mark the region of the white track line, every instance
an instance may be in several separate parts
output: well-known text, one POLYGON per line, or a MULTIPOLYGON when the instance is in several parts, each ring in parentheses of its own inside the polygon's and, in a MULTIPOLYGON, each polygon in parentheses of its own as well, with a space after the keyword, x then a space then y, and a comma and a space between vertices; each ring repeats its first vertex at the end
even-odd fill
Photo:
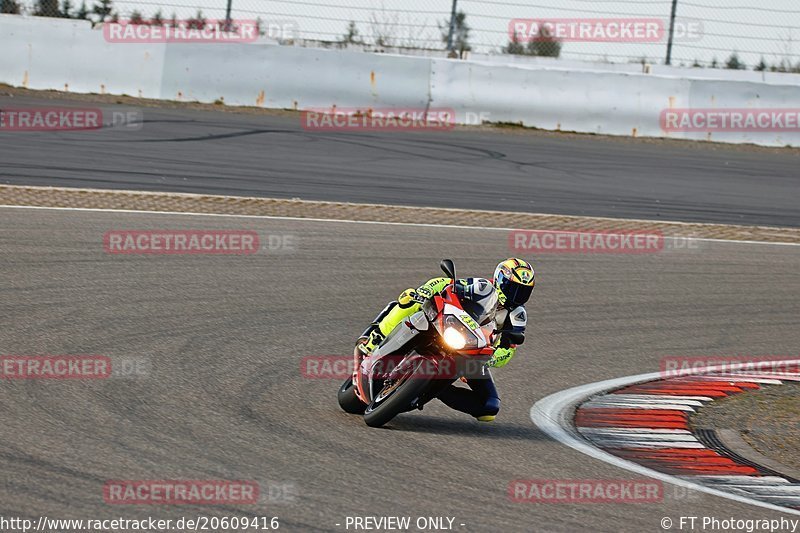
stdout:
MULTIPOLYGON (((493 231, 550 231, 568 234, 591 233, 586 232, 563 230, 535 230, 518 228, 492 227, 462 225, 403 222, 370 221, 305 217, 299 217, 268 215, 254 215, 168 211, 158 211, 94 208, 31 206, 24 206, 0 204, 0 208, 21 209, 31 209, 65 211, 111 213, 174 215, 235 218, 264 219, 314 222, 331 223, 346 223, 433 228, 462 229, 493 231)), ((797 247, 800 243, 723 239, 706 238, 685 236, 665 236, 664 239, 683 240, 689 239, 702 242, 771 245, 797 247)), ((639 220, 627 219, 607 219, 619 222, 630 222, 639 220)), ((662 223, 665 221, 641 221, 651 223, 662 223)), ((672 224, 679 222, 668 222, 672 224)))
MULTIPOLYGON (((573 426, 570 417, 575 407, 593 395, 634 384, 664 378, 663 372, 650 373, 607 380, 575 387, 549 395, 535 403, 530 410, 531 419, 538 427, 552 438, 574 449, 592 457, 639 474, 673 484, 740 502, 758 506, 785 513, 800 515, 800 511, 751 499, 745 496, 723 491, 682 478, 662 473, 613 455, 591 445, 581 437, 573 426)), ((698 373, 719 370, 724 367, 713 366, 696 370, 698 373)), ((800 363, 800 359, 782 361, 778 363, 800 363)))

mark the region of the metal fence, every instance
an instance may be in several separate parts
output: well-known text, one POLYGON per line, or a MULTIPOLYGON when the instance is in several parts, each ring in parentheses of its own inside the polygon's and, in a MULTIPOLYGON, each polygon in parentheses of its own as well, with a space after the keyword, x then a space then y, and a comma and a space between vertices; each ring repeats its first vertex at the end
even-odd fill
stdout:
POLYGON ((82 4, 80 0, 0 0, 0 11, 86 18, 96 21, 116 17, 122 20, 159 18, 164 20, 197 18, 224 19, 228 14, 235 19, 259 19, 263 33, 288 45, 348 47, 416 54, 443 55, 454 48, 462 57, 479 54, 507 54, 545 56, 584 61, 665 63, 668 58, 673 65, 705 67, 761 69, 800 72, 800 4, 795 0, 771 0, 760 4, 750 0, 559 0, 555 1, 451 0, 88 0, 82 4))

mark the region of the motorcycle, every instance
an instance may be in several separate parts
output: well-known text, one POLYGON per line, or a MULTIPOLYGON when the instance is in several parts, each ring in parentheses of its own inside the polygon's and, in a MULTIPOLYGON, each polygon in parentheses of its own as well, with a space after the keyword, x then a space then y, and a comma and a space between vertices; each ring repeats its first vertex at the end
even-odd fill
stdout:
POLYGON ((516 332, 495 330, 494 314, 497 307, 497 292, 488 280, 478 280, 479 286, 470 286, 463 280, 457 281, 453 260, 445 259, 440 265, 445 274, 454 281, 442 292, 425 301, 421 309, 395 328, 368 357, 364 357, 357 346, 354 351, 354 373, 339 388, 338 403, 345 412, 362 415, 366 424, 372 427, 382 427, 400 413, 419 409, 439 395, 444 389, 463 377, 475 377, 483 372, 486 364, 494 353, 494 342, 498 334, 505 333, 512 342, 521 342, 516 332), (481 291, 480 304, 469 297, 472 291, 481 291))

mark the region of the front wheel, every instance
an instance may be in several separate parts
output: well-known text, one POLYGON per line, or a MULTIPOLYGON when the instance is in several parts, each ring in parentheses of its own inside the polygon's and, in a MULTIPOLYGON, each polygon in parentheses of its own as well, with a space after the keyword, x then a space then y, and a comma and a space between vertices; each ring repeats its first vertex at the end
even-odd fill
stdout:
POLYGON ((411 370, 390 384, 386 385, 383 389, 367 407, 364 413, 364 419, 366 424, 371 427, 381 427, 399 414, 407 411, 413 407, 413 403, 429 385, 430 379, 421 377, 419 370, 425 363, 425 359, 420 359, 412 365, 411 370))
POLYGON ((337 397, 339 405, 345 412, 352 414, 363 414, 367 407, 356 395, 355 388, 352 377, 351 377, 342 384, 338 392, 337 397))

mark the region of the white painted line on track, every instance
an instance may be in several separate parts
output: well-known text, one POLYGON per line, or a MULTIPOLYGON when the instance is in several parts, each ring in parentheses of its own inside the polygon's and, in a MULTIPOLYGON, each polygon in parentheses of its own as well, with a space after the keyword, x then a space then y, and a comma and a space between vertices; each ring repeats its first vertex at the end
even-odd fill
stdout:
MULTIPOLYGON (((701 402, 696 405, 704 405, 702 403, 712 401, 711 397, 704 396, 678 395, 664 395, 664 402, 660 401, 657 403, 675 403, 677 404, 694 401, 701 402)), ((613 394, 606 396, 609 397, 628 399, 653 400, 653 395, 639 394, 629 394, 613 394)), ((774 384, 782 384, 779 380, 774 384)), ((687 405, 695 405, 691 403, 687 403, 687 405)))
POLYGON ((616 410, 622 408, 649 410, 678 410, 688 412, 695 412, 694 408, 690 406, 681 404, 634 404, 627 402, 617 402, 593 400, 583 405, 587 408, 610 409, 616 410))
POLYGON ((703 376, 699 376, 695 379, 699 381, 722 382, 742 382, 777 385, 782 385, 781 381, 777 379, 768 379, 761 377, 748 377, 745 379, 746 375, 738 375, 724 376, 711 376, 707 377, 703 376))
POLYGON ((586 426, 582 426, 577 429, 582 433, 593 434, 626 435, 636 435, 640 434, 657 435, 686 435, 691 434, 689 430, 682 429, 660 428, 635 428, 613 427, 608 428, 604 427, 586 426))
POLYGON ((592 400, 593 403, 601 404, 605 403, 614 404, 629 404, 645 406, 652 405, 660 405, 667 404, 671 405, 702 406, 705 404, 698 400, 692 400, 676 399, 670 395, 662 395, 658 397, 651 396, 648 398, 640 398, 636 397, 632 398, 622 394, 614 394, 597 398, 592 400))
MULTIPOLYGON (((581 437, 572 423, 571 418, 574 408, 593 395, 634 384, 664 378, 662 371, 611 379, 599 382, 582 385, 552 394, 538 401, 531 407, 530 414, 532 421, 544 432, 555 440, 586 455, 624 469, 665 482, 740 502, 794 515, 800 515, 800 510, 793 509, 749 498, 743 495, 723 491, 699 483, 686 476, 680 477, 665 474, 611 454, 592 445, 581 437)), ((693 372, 701 373, 722 370, 723 366, 711 366, 698 369, 693 372)), ((800 358, 775 363, 800 363, 800 358)), ((697 476, 697 481, 708 480, 709 476, 697 476)))
POLYGON ((697 475, 699 476, 685 477, 681 478, 700 480, 722 485, 745 486, 760 485, 791 484, 788 480, 781 477, 771 476, 756 477, 750 476, 728 475, 697 475))
MULTIPOLYGON (((434 224, 407 222, 368 221, 356 220, 282 216, 272 215, 255 215, 169 211, 159 211, 93 208, 30 206, 21 206, 0 204, 0 208, 19 209, 30 209, 83 212, 172 215, 211 217, 280 220, 331 223, 346 223, 433 228, 480 230, 487 231, 546 231, 581 234, 579 231, 555 230, 536 230, 516 228, 474 226, 446 224, 434 224)), ((800 243, 705 238, 682 236, 665 236, 664 239, 681 240, 691 239, 695 241, 705 242, 785 246, 794 247, 800 247, 800 243)), ((619 222, 635 222, 639 220, 627 219, 607 219, 619 222)), ((643 221, 642 222, 662 223, 665 221, 643 221)))

